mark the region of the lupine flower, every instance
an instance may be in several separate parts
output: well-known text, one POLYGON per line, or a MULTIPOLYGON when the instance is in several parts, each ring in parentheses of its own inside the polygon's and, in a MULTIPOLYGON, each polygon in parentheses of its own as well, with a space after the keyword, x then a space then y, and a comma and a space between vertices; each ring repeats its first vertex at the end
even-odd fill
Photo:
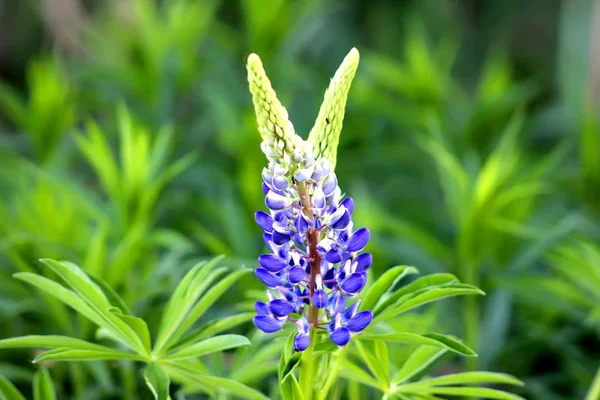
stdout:
POLYGON ((307 143, 294 133, 292 124, 287 120, 287 113, 276 97, 257 55, 251 55, 248 60, 248 77, 256 111, 259 130, 263 138, 262 150, 267 155, 268 165, 262 173, 265 202, 268 212, 258 210, 255 215, 256 222, 264 231, 263 239, 270 252, 259 257, 255 275, 267 286, 268 303, 257 302, 254 324, 268 334, 281 329, 287 321, 294 322, 299 330, 293 341, 296 351, 304 351, 311 343, 310 329, 322 329, 328 331, 333 342, 343 348, 353 335, 362 332, 373 319, 372 311, 357 312, 360 301, 347 306, 352 298, 358 295, 364 287, 372 260, 371 253, 361 253, 369 241, 369 231, 365 228, 355 229, 352 220, 354 203, 351 198, 343 196, 333 169, 338 136, 341 129, 346 98, 358 61, 358 53, 354 48, 343 62, 328 90, 316 124, 307 143))

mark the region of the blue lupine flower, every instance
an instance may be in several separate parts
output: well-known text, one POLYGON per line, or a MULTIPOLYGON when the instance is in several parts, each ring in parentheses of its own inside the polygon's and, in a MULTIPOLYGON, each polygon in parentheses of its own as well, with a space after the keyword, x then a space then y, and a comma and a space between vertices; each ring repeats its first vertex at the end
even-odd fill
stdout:
POLYGON ((348 300, 359 294, 366 284, 366 272, 372 264, 372 256, 368 253, 360 253, 368 243, 370 235, 367 228, 354 229, 352 219, 355 204, 351 198, 342 198, 337 178, 326 158, 315 160, 309 151, 297 153, 283 165, 281 160, 267 155, 270 160, 269 165, 262 173, 265 203, 270 212, 258 211, 255 215, 256 222, 264 231, 264 240, 271 253, 261 255, 258 259, 257 277, 268 287, 268 303, 257 302, 255 307, 257 312, 254 322, 257 327, 267 333, 278 332, 288 320, 296 323, 298 332, 294 339, 294 346, 297 351, 304 351, 310 344, 310 327, 328 330, 331 341, 342 348, 348 343, 352 335, 362 332, 373 319, 372 311, 357 312, 359 301, 347 307, 348 300))

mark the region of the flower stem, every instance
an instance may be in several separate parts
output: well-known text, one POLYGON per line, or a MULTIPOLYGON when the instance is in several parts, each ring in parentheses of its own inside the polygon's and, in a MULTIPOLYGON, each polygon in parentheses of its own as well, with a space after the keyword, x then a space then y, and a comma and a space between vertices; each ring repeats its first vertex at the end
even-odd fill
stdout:
MULTIPOLYGON (((320 273, 321 259, 322 257, 317 248, 319 240, 319 232, 313 226, 309 228, 306 234, 308 245, 308 251, 310 262, 310 279, 308 283, 309 295, 310 302, 308 316, 308 321, 311 326, 310 331, 310 345, 304 352, 301 363, 300 376, 300 386, 305 398, 312 399, 313 397, 315 369, 318 369, 320 360, 313 360, 313 351, 317 337, 317 330, 319 322, 319 309, 314 305, 312 300, 315 290, 316 277, 320 273)), ((305 183, 298 183, 298 192, 300 196, 304 215, 311 219, 314 219, 312 212, 310 200, 307 193, 307 189, 305 183)))

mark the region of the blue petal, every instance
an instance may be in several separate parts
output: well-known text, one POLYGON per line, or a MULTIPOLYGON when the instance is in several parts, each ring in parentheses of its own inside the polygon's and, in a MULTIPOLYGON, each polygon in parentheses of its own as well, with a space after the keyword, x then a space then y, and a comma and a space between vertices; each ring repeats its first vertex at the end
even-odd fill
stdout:
POLYGON ((340 218, 334 223, 330 226, 334 229, 339 230, 345 229, 349 224, 351 221, 350 215, 348 211, 344 209, 344 211, 340 218))
POLYGON ((312 301, 313 299, 313 304, 319 309, 323 308, 325 307, 327 303, 328 297, 326 292, 322 290, 318 290, 313 294, 312 301))
POLYGON ((255 220, 260 227, 266 232, 268 233, 272 232, 273 228, 273 219, 270 215, 263 211, 257 211, 255 214, 255 220))
POLYGON ((349 252, 356 252, 361 250, 365 247, 368 242, 370 237, 370 231, 366 228, 361 228, 352 234, 352 235, 348 240, 346 247, 349 252))
POLYGON ((282 296, 288 301, 291 302, 296 302, 297 298, 297 297, 296 293, 292 290, 288 289, 285 287, 280 286, 277 289, 281 295, 282 296))
POLYGON ((348 294, 354 295, 360 292, 364 286, 366 281, 365 276, 361 273, 354 273, 349 276, 342 282, 341 286, 342 290, 348 294))
POLYGON ((350 215, 352 215, 354 210, 354 202, 352 198, 348 197, 346 198, 340 202, 340 206, 344 206, 348 211, 350 215))
POLYGON ((272 191, 269 191, 266 196, 265 203, 268 208, 272 210, 282 210, 291 206, 292 200, 284 196, 278 194, 272 191))
POLYGON ((335 190, 337 188, 338 182, 335 173, 330 173, 325 179, 323 183, 323 191, 326 197, 331 195, 335 190))
POLYGON ((310 325, 307 320, 306 317, 301 317, 296 321, 296 325, 298 330, 300 334, 304 334, 305 335, 309 334, 310 329, 310 325))
POLYGON ((265 333, 273 333, 278 331, 283 327, 284 321, 273 318, 268 316, 255 316, 253 319, 254 324, 265 333))
POLYGON ((362 332, 373 320, 373 313, 370 311, 363 311, 358 313, 350 320, 346 326, 351 332, 356 333, 362 332))
POLYGON ((327 305, 327 312, 329 313, 330 317, 334 318, 337 314, 343 311, 345 307, 345 297, 341 296, 338 292, 334 296, 330 297, 330 298, 327 305))
POLYGON ((286 262, 280 258, 274 255, 270 254, 266 254, 259 256, 258 261, 261 266, 272 272, 278 272, 287 266, 286 262))
POLYGON ((312 203, 314 207, 318 210, 320 210, 324 209, 326 205, 326 201, 325 196, 322 189, 319 186, 315 187, 314 192, 312 198, 312 203))
POLYGON ((306 334, 300 334, 300 333, 294 336, 294 347, 296 351, 301 352, 305 350, 310 345, 311 339, 310 341, 310 336, 306 334))
POLYGON ((284 234, 277 231, 273 231, 272 235, 272 239, 275 244, 280 246, 284 244, 289 242, 291 239, 291 235, 284 234))
POLYGON ((368 269, 369 269, 372 263, 373 259, 371 254, 369 253, 364 253, 359 255, 355 258, 354 262, 358 263, 357 264, 355 271, 356 272, 364 272, 368 269))
POLYGON ((273 178, 272 184, 276 189, 281 190, 287 189, 289 187, 289 183, 287 179, 283 176, 279 175, 275 175, 273 178))
POLYGON ((283 222, 275 221, 274 220, 273 226, 273 230, 280 233, 285 235, 292 236, 293 234, 293 230, 288 221, 283 222))
POLYGON ((266 195, 268 194, 270 190, 267 184, 263 182, 262 185, 262 189, 264 194, 266 195))
POLYGON ((330 336, 331 341, 337 345, 341 347, 345 346, 349 341, 351 336, 350 331, 346 328, 344 326, 333 331, 330 336))
POLYGON ((255 309, 258 316, 266 316, 270 315, 268 307, 266 303, 258 301, 256 301, 254 307, 255 305, 255 309))
POLYGON ((348 323, 355 315, 357 310, 360 303, 360 300, 354 303, 345 310, 343 312, 341 316, 341 319, 344 324, 348 323))
POLYGON ((263 235, 263 239, 267 247, 271 252, 275 252, 275 251, 272 245, 272 235, 269 233, 264 233, 263 235))
POLYGON ((303 235, 308 231, 309 227, 309 221, 304 217, 303 213, 300 213, 296 219, 295 221, 295 225, 299 234, 303 235))
POLYGON ((342 255, 340 251, 336 248, 332 248, 327 252, 325 257, 327 261, 333 264, 338 263, 342 260, 342 255))
POLYGON ((299 266, 294 266, 289 270, 288 275, 289 282, 293 284, 296 284, 300 282, 306 277, 306 273, 305 269, 299 266))
POLYGON ((269 308, 272 314, 278 317, 283 317, 288 315, 294 311, 294 305, 286 300, 279 299, 275 299, 269 303, 269 308))
POLYGON ((281 278, 277 276, 274 275, 266 269, 260 267, 255 270, 255 273, 259 280, 264 283, 267 287, 274 288, 281 285, 281 278))
POLYGON ((335 276, 335 268, 331 268, 323 275, 324 285, 330 289, 334 289, 333 288, 336 284, 335 280, 334 282, 333 280, 335 276))
POLYGON ((270 184, 272 183, 272 180, 274 175, 272 171, 266 168, 263 168, 262 173, 262 178, 265 183, 270 184))

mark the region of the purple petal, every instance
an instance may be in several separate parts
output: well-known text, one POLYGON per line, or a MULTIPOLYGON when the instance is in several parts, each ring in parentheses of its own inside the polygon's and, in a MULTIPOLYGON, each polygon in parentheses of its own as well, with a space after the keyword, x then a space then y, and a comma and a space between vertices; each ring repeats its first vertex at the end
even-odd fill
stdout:
POLYGON ((262 178, 265 183, 270 184, 272 183, 273 176, 273 172, 270 170, 266 168, 263 168, 262 173, 262 178))
POLYGON ((348 197, 346 198, 340 202, 340 206, 344 206, 348 211, 350 215, 352 215, 354 210, 354 202, 352 198, 348 197))
POLYGON ((273 231, 272 235, 272 239, 275 244, 279 246, 289 242, 291 239, 291 235, 284 234, 277 231, 273 231))
POLYGON ((342 255, 340 250, 336 248, 332 248, 327 252, 325 257, 327 261, 333 264, 338 263, 342 260, 342 255))
POLYGON ((352 234, 352 235, 348 240, 346 247, 349 252, 356 252, 361 250, 365 247, 368 242, 370 237, 370 231, 366 228, 361 228, 352 234))
POLYGON ((279 331, 282 327, 285 321, 281 320, 278 320, 274 318, 267 316, 255 316, 253 319, 254 324, 261 330, 266 333, 273 333, 279 331))
POLYGON ((331 341, 337 345, 341 347, 345 346, 349 341, 351 336, 350 331, 346 328, 344 326, 333 331, 330 336, 331 341))
POLYGON ((278 272, 287 266, 286 262, 280 258, 274 255, 270 254, 266 254, 259 256, 258 261, 261 266, 272 272, 278 272))
POLYGON ((322 290, 318 290, 313 294, 312 301, 313 299, 313 304, 319 309, 323 308, 325 307, 327 303, 328 297, 326 292, 322 290))
POLYGON ((272 252, 274 252, 274 249, 272 245, 272 235, 269 233, 264 233, 263 235, 263 239, 268 249, 272 252))
POLYGON ((313 173, 313 169, 311 168, 306 168, 304 169, 299 169, 294 176, 295 180, 299 182, 304 182, 308 180, 311 176, 313 173))
POLYGON ((370 311, 363 311, 358 313, 350 320, 346 326, 351 332, 355 333, 359 333, 363 331, 372 321, 373 317, 373 313, 370 311))
POLYGON ((296 302, 297 298, 297 296, 295 292, 282 286, 278 287, 277 288, 277 289, 283 298, 284 297, 287 301, 292 302, 296 302))
POLYGON ((272 210, 282 210, 291 206, 292 200, 288 198, 278 194, 272 191, 269 191, 266 196, 265 203, 268 208, 272 210))
POLYGON ((300 334, 300 333, 294 336, 294 347, 296 351, 301 352, 307 349, 310 344, 311 340, 310 341, 310 336, 306 334, 300 334))
POLYGON ((361 273, 354 273, 349 276, 341 283, 341 287, 343 291, 350 295, 355 295, 360 292, 365 285, 366 281, 365 276, 361 273))
POLYGON ((288 315, 294 311, 294 305, 286 300, 279 299, 275 299, 269 303, 269 308, 272 314, 278 317, 283 317, 288 315))
POLYGON ((296 284, 300 282, 306 277, 306 273, 305 269, 299 266, 295 266, 289 269, 288 276, 289 282, 293 284, 296 284))
POLYGON ((273 228, 273 219, 270 215, 263 211, 257 211, 255 214, 255 220, 260 227, 266 232, 268 233, 272 232, 273 228))
POLYGON ((337 187, 338 183, 335 173, 330 173, 325 179, 323 183, 323 191, 325 195, 325 196, 329 196, 334 192, 337 187))
POLYGON ((372 263, 373 259, 371 254, 369 253, 364 253, 357 256, 354 261, 355 262, 357 263, 355 270, 355 272, 364 272, 368 269, 369 269, 372 263))
POLYGON ((254 307, 255 305, 255 309, 258 316, 266 316, 270 315, 268 307, 266 303, 258 301, 256 301, 254 307))
POLYGON ((274 288, 282 284, 281 279, 281 278, 275 275, 274 275, 266 269, 260 267, 255 270, 255 273, 259 280, 264 283, 267 287, 272 288, 274 288))

